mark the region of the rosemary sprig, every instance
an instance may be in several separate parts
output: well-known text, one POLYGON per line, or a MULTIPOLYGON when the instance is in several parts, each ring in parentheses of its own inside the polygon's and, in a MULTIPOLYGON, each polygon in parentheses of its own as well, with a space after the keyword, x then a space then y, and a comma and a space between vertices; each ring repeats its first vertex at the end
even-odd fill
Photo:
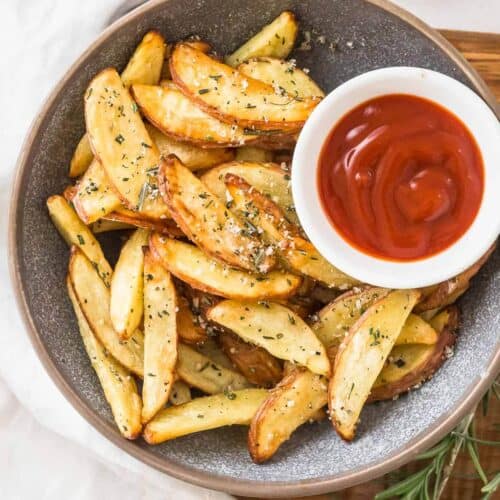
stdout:
MULTIPOLYGON (((477 445, 500 446, 500 441, 494 441, 478 439, 475 435, 474 411, 462 420, 458 427, 444 438, 434 447, 418 456, 416 460, 429 460, 428 464, 423 468, 376 495, 374 500, 381 500, 399 498, 406 500, 418 499, 429 500, 438 500, 445 489, 459 453, 463 448, 467 451, 478 475, 484 484, 480 492, 484 494, 481 500, 487 500, 491 498, 496 490, 500 485, 500 471, 490 481, 481 464, 477 445)), ((482 403, 483 415, 487 413, 489 399, 494 396, 500 399, 499 381, 495 381, 484 397, 482 403)))

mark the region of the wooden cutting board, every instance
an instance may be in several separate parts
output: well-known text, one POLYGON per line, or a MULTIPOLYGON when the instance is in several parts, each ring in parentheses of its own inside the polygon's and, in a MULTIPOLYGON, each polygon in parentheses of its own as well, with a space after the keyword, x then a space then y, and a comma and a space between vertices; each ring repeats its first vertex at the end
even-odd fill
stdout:
MULTIPOLYGON (((466 58, 475 68, 489 86, 500 104, 500 34, 489 34, 470 32, 442 30, 441 32, 466 58)), ((467 454, 462 452, 459 456, 450 479, 441 500, 475 500, 481 497, 480 491, 482 484, 475 473, 467 454)), ((388 477, 379 479, 338 493, 304 498, 300 500, 368 500, 373 498, 375 494, 388 485, 388 477)), ((480 410, 477 411, 476 422, 476 433, 479 438, 489 440, 500 440, 500 433, 495 425, 500 420, 500 402, 492 396, 487 418, 483 417, 480 410)), ((481 462, 485 471, 492 473, 499 470, 500 458, 500 448, 482 446, 480 450, 481 462)), ((404 470, 408 473, 419 469, 422 464, 409 464, 404 470)))

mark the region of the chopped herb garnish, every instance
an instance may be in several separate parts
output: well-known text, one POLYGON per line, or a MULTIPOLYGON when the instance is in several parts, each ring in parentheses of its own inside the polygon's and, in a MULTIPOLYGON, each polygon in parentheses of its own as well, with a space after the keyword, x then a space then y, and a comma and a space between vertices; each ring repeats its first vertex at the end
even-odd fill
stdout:
POLYGON ((122 144, 125 140, 125 138, 123 137, 124 136, 120 134, 115 137, 115 141, 120 144, 122 144))
POLYGON ((210 92, 210 89, 204 88, 205 89, 201 89, 197 92, 201 95, 205 94, 210 92))

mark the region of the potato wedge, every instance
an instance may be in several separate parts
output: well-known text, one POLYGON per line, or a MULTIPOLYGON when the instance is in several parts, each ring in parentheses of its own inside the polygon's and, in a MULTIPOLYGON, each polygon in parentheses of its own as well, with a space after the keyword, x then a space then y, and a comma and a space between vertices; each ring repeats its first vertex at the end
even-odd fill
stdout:
POLYGON ((306 367, 314 373, 327 376, 330 374, 330 363, 323 345, 306 323, 296 314, 291 310, 279 304, 270 302, 248 303, 231 300, 225 300, 210 309, 207 314, 209 320, 233 332, 246 341, 262 347, 274 356, 280 359, 293 361, 306 367))
POLYGON ((149 237, 149 231, 142 229, 137 229, 125 244, 122 249, 111 280, 110 297, 110 315, 112 326, 122 340, 128 339, 139 326, 143 315, 143 279, 144 259, 143 246, 147 245, 149 237))
POLYGON ((282 367, 279 361, 267 351, 262 348, 246 342, 237 336, 223 331, 218 338, 219 342, 224 352, 231 360, 234 366, 253 384, 263 387, 270 387, 275 385, 282 379, 283 375, 282 367))
POLYGON ((184 344, 180 343, 178 346, 178 360, 176 370, 179 377, 190 386, 195 387, 208 394, 215 394, 230 390, 236 390, 245 388, 251 385, 242 375, 230 369, 223 367, 194 349, 184 344))
POLYGON ((470 280, 477 274, 496 248, 496 242, 488 250, 477 262, 458 275, 437 285, 430 287, 423 291, 423 299, 415 308, 417 312, 422 312, 431 309, 441 309, 452 303, 467 290, 470 280))
POLYGON ((140 116, 137 108, 128 91, 124 86, 116 70, 109 68, 100 72, 90 83, 85 98, 85 119, 90 142, 95 156, 101 164, 110 183, 114 188, 122 203, 132 210, 138 210, 142 208, 145 187, 148 186, 148 170, 157 168, 159 157, 159 151, 149 136, 140 116))
POLYGON ((208 191, 204 184, 174 156, 170 156, 160 162, 159 180, 161 193, 175 221, 187 236, 198 246, 208 254, 229 264, 239 268, 255 272, 266 272, 274 267, 275 261, 272 250, 263 244, 252 229, 236 218, 220 199, 208 191))
POLYGON ((143 403, 142 416, 143 423, 148 422, 167 402, 175 380, 175 369, 177 361, 177 345, 178 341, 176 312, 177 308, 176 292, 170 275, 153 256, 150 251, 146 251, 144 255, 143 271, 144 293, 144 377, 142 392, 143 403))
POLYGON ((286 94, 276 93, 272 86, 244 75, 211 57, 184 44, 178 44, 174 49, 170 61, 170 69, 173 81, 185 95, 209 114, 222 121, 249 129, 252 134, 254 129, 270 133, 298 132, 320 100, 319 98, 297 98, 286 94))
POLYGON ((122 205, 120 199, 115 192, 108 180, 101 165, 97 160, 93 160, 81 179, 77 182, 75 191, 71 197, 71 200, 81 220, 88 224, 92 223, 112 212, 119 209, 122 205))
POLYGON ((155 31, 150 31, 142 39, 121 75, 122 82, 127 88, 136 83, 154 85, 159 83, 166 50, 166 44, 162 35, 155 31))
POLYGON ((136 228, 132 225, 124 222, 104 219, 100 219, 90 225, 92 233, 97 234, 113 231, 120 230, 128 230, 136 228))
POLYGON ((371 391, 368 402, 391 399, 418 386, 423 382, 427 380, 437 371, 452 352, 452 348, 456 339, 455 331, 458 325, 458 308, 451 306, 438 314, 432 324, 439 333, 437 342, 433 345, 418 344, 397 346, 393 348, 387 361, 377 378, 371 391))
POLYGON ((419 298, 419 292, 412 290, 397 290, 391 292, 370 307, 351 328, 348 336, 342 344, 336 358, 333 375, 329 384, 329 410, 332 423, 338 434, 344 439, 349 441, 354 438, 355 430, 361 411, 369 395, 370 391, 388 356, 408 316, 419 298))
POLYGON ((193 433, 230 425, 248 425, 260 405, 267 396, 267 391, 263 389, 244 389, 242 390, 198 398, 179 406, 174 406, 164 409, 151 420, 145 427, 143 435, 146 442, 150 444, 158 444, 162 442, 193 433))
POLYGON ((254 463, 260 463, 269 460, 298 427, 315 417, 320 409, 327 404, 328 399, 327 380, 305 369, 295 369, 276 386, 269 394, 267 398, 258 409, 251 422, 248 437, 248 448, 254 463))
POLYGON ((306 97, 324 97, 324 93, 314 81, 305 73, 301 69, 297 68, 294 61, 287 61, 280 59, 269 57, 261 57, 246 61, 238 66, 238 71, 249 77, 263 82, 272 86, 282 92, 292 96, 301 98, 306 97))
POLYGON ((178 297, 177 328, 179 337, 181 338, 183 342, 190 344, 196 344, 205 342, 208 338, 206 331, 198 324, 190 308, 189 303, 185 297, 179 296, 178 297))
POLYGON ((191 401, 191 391, 188 385, 181 380, 176 380, 173 385, 172 389, 169 396, 169 401, 172 405, 177 406, 191 401))
POLYGON ((235 161, 261 162, 272 162, 274 156, 273 152, 268 150, 252 146, 244 146, 236 149, 235 161))
POLYGON ((227 148, 203 148, 173 139, 167 136, 150 124, 146 124, 146 128, 150 136, 158 148, 162 156, 167 156, 174 153, 186 167, 193 171, 209 168, 232 160, 235 155, 234 150, 227 148))
POLYGON ((67 282, 68 294, 72 303, 78 323, 81 336, 90 361, 97 375, 103 391, 112 411, 114 419, 121 434, 128 439, 135 439, 140 435, 142 428, 140 415, 142 404, 135 381, 130 372, 114 359, 96 337, 89 326, 73 290, 71 282, 68 277, 67 282))
POLYGON ((225 123, 207 113, 201 109, 187 97, 174 85, 170 84, 159 86, 135 85, 131 89, 135 100, 146 118, 158 129, 164 134, 177 140, 187 142, 203 148, 218 148, 253 143, 259 140, 259 136, 246 132, 241 128, 232 124, 225 123))
POLYGON ((273 271, 265 275, 255 275, 229 267, 209 257, 198 248, 185 242, 165 238, 155 232, 150 239, 150 246, 159 257, 166 268, 179 279, 187 283, 194 288, 223 297, 245 300, 259 300, 287 298, 295 292, 300 285, 301 279, 295 275, 280 271, 273 271))
POLYGON ((128 341, 122 341, 112 326, 109 312, 110 308, 110 294, 109 290, 101 279, 95 268, 79 248, 73 246, 69 264, 69 279, 81 309, 93 333, 114 358, 126 368, 141 377, 143 376, 144 353, 144 335, 137 329, 128 341))
POLYGON ((82 222, 66 200, 61 196, 55 195, 48 198, 47 205, 51 219, 61 235, 69 246, 73 245, 78 247, 95 267, 100 277, 108 288, 112 274, 112 270, 102 251, 99 243, 88 227, 82 222))
POLYGON ((219 166, 210 170, 202 175, 201 179, 210 191, 217 196, 225 203, 233 201, 231 197, 228 198, 225 180, 227 174, 233 174, 243 179, 249 184, 260 192, 272 199, 281 209, 287 219, 294 223, 298 223, 298 219, 296 214, 291 191, 290 173, 274 163, 248 162, 242 162, 234 161, 219 166))
POLYGON ((277 204, 253 187, 243 179, 229 172, 225 178, 226 185, 232 199, 234 210, 243 217, 252 225, 263 230, 265 236, 269 243, 276 247, 288 266, 293 270, 320 282, 329 287, 344 289, 360 283, 339 270, 329 263, 315 248, 312 244, 301 236, 299 228, 288 222, 283 212, 277 204))
MULTIPOLYGON (((146 34, 141 42, 136 49, 121 76, 123 84, 128 88, 131 85, 136 83, 149 84, 158 84, 165 54, 166 45, 162 35, 155 31, 151 31, 146 34)), ((71 161, 69 175, 71 177, 77 177, 83 174, 90 165, 94 157, 89 140, 88 135, 84 134, 78 144, 71 161)))
POLYGON ((298 33, 298 24, 293 13, 289 11, 284 11, 275 19, 240 47, 232 54, 225 59, 226 63, 231 66, 235 67, 239 64, 249 59, 264 56, 270 56, 283 59, 287 58, 292 50, 298 33))
POLYGON ((83 175, 88 168, 92 162, 94 158, 87 134, 84 134, 80 140, 73 154, 71 161, 70 160, 69 177, 74 178, 83 175))

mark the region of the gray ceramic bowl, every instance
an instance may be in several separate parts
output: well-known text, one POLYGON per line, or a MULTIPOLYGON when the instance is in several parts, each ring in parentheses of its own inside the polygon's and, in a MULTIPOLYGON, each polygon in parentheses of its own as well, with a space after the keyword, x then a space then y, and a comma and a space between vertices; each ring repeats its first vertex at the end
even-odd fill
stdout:
MULTIPOLYGON (((227 428, 190 436, 155 447, 147 446, 143 441, 127 442, 120 437, 83 348, 64 284, 68 250, 49 220, 45 206, 47 196, 60 192, 67 184, 66 171, 72 152, 83 131, 82 96, 87 83, 101 69, 111 65, 121 68, 145 32, 152 28, 161 31, 168 40, 180 39, 192 34, 199 34, 221 52, 229 52, 284 9, 291 9, 297 14, 303 30, 312 30, 313 36, 312 51, 294 53, 300 67, 309 67, 313 76, 326 91, 362 72, 389 65, 412 65, 435 69, 452 76, 472 87, 494 106, 494 101, 479 77, 440 36, 406 13, 382 1, 344 0, 227 0, 160 0, 151 2, 107 29, 73 66, 55 89, 34 123, 20 157, 11 206, 10 246, 13 281, 17 288, 18 303, 34 346, 47 370, 72 405, 99 431, 131 455, 169 474, 199 485, 245 495, 288 497, 333 491, 379 476, 410 460, 453 428, 484 392, 500 368, 500 357, 498 348, 500 275, 500 253, 496 253, 481 272, 462 301, 463 319, 460 337, 455 354, 429 383, 399 400, 369 406, 363 413, 357 439, 351 444, 344 443, 332 431, 329 421, 300 428, 270 463, 257 466, 252 463, 246 450, 246 428, 227 428), (326 43, 316 41, 320 35, 325 35, 326 43), (336 43, 336 51, 329 48, 330 43, 336 43)), ((109 239, 102 237, 106 252, 114 252, 109 239)))

